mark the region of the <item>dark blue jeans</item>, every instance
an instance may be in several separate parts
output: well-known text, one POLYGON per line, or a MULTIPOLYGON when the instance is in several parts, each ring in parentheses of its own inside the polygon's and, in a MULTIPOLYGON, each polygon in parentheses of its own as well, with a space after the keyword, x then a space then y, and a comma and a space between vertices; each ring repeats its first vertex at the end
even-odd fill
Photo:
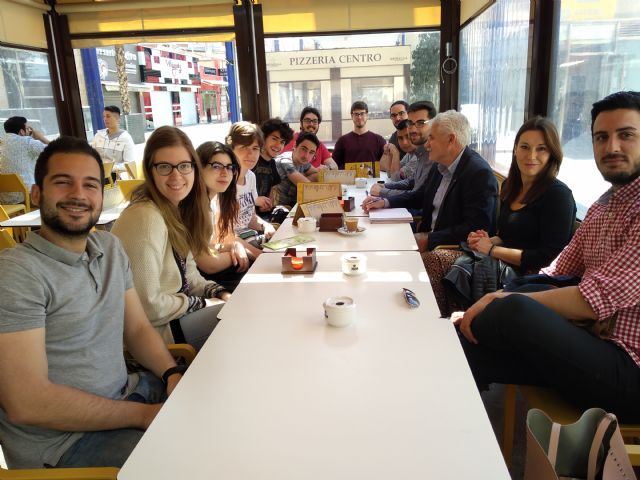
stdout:
MULTIPOLYGON (((65 452, 55 468, 80 467, 121 467, 144 434, 144 430, 132 429, 118 429, 105 431, 87 432, 65 452)), ((166 389, 162 381, 149 372, 139 372, 139 383, 126 400, 131 401, 150 404, 163 402, 166 398, 166 389)))
POLYGON ((460 334, 460 339, 476 382, 480 387, 496 382, 547 386, 557 391, 572 403, 582 408, 599 407, 616 414, 622 422, 640 423, 640 369, 625 351, 612 342, 603 340, 576 326, 550 309, 523 295, 514 294, 505 298, 493 300, 472 322, 472 331, 479 344, 471 344, 460 334))

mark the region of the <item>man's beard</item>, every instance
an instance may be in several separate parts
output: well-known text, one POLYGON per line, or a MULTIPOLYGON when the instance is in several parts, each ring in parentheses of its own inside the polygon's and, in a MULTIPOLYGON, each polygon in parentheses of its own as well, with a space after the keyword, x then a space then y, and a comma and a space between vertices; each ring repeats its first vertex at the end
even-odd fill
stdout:
MULTIPOLYGON (((41 222, 46 225, 54 231, 66 237, 79 237, 86 236, 97 223, 100 215, 90 215, 89 219, 85 224, 72 227, 70 227, 61 220, 56 209, 52 209, 45 206, 41 208, 41 222)), ((84 207, 88 205, 77 202, 65 202, 55 205, 58 207, 62 205, 84 207)))
MULTIPOLYGON (((640 175, 640 161, 635 164, 638 165, 634 171, 628 172, 613 172, 609 173, 601 171, 601 173, 604 179, 614 185, 620 187, 628 184, 632 182, 637 179, 640 175)), ((618 157, 622 157, 622 155, 608 155, 602 158, 602 162, 608 158, 618 157)), ((624 159, 628 162, 632 162, 627 155, 623 155, 624 159)))

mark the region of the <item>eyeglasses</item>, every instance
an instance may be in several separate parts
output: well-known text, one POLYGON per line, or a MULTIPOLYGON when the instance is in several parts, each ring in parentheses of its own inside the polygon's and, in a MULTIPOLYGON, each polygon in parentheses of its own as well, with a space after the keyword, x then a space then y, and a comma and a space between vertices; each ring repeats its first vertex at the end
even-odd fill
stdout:
POLYGON ((237 167, 233 164, 229 164, 225 165, 218 162, 211 162, 205 164, 205 168, 208 168, 212 170, 217 173, 219 173, 223 170, 225 170, 230 173, 234 173, 235 172, 237 167))
POLYGON ((416 308, 420 306, 420 303, 416 296, 414 292, 409 289, 405 288, 403 288, 403 292, 406 303, 412 308, 416 308))
POLYGON ((364 117, 369 112, 354 112, 350 115, 352 115, 352 117, 364 117))
POLYGON ((318 119, 313 119, 305 118, 301 121, 305 124, 317 125, 320 123, 318 119))
POLYGON ((182 162, 175 165, 168 163, 158 163, 153 165, 159 175, 164 176, 170 176, 174 169, 175 169, 182 175, 190 174, 193 170, 194 166, 194 162, 182 162))
POLYGON ((429 120, 419 120, 415 122, 411 121, 412 120, 407 120, 407 126, 410 127, 417 126, 418 128, 422 128, 430 122, 429 120))
POLYGON ((406 116, 408 112, 404 111, 400 111, 402 112, 394 113, 390 113, 390 118, 394 118, 392 119, 398 118, 402 118, 406 116))

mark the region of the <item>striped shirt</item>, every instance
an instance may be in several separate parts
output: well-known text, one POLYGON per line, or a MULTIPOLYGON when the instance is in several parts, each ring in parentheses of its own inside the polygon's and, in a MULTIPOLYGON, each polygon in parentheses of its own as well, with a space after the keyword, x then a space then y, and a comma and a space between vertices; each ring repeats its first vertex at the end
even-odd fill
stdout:
POLYGON ((640 177, 629 184, 616 190, 610 189, 591 206, 582 224, 567 247, 563 250, 550 267, 541 271, 549 275, 567 275, 578 276, 582 279, 578 287, 582 296, 590 305, 600 320, 606 320, 617 314, 616 322, 611 339, 629 354, 635 363, 640 367, 640 177))

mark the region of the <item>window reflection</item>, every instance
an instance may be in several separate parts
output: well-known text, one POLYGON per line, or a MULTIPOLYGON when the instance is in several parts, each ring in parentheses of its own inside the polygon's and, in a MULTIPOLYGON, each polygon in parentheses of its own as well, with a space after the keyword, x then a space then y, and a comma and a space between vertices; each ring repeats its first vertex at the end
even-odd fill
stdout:
POLYGON ((560 8, 560 22, 554 34, 554 61, 552 65, 552 78, 556 79, 551 85, 549 114, 559 128, 565 156, 559 176, 572 190, 578 206, 578 217, 584 216, 586 209, 610 186, 602 178, 594 163, 590 132, 591 124, 590 111, 593 103, 611 93, 622 90, 638 90, 640 83, 640 3, 610 0, 604 1, 576 2, 562 2, 560 8))
POLYGON ((13 116, 21 116, 26 117, 32 126, 52 138, 59 134, 59 129, 57 121, 47 54, 41 52, 5 47, 0 47, 0 109, 0 119, 6 119, 13 116))

